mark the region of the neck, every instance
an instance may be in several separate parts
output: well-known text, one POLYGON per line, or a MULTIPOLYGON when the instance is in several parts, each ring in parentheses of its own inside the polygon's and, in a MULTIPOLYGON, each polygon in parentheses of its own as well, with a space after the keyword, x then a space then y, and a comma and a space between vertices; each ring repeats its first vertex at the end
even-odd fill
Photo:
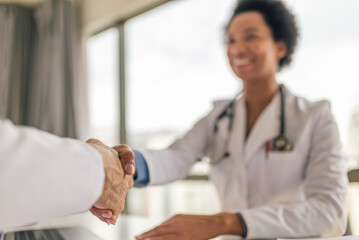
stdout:
POLYGON ((279 86, 273 77, 273 81, 268 81, 252 82, 249 84, 244 84, 244 95, 246 103, 247 121, 246 127, 249 134, 256 121, 259 116, 265 108, 270 102, 278 90, 279 86))
POLYGON ((263 110, 268 104, 276 93, 278 91, 279 87, 278 83, 274 80, 270 81, 253 83, 244 85, 244 94, 247 106, 251 109, 256 110, 263 110))

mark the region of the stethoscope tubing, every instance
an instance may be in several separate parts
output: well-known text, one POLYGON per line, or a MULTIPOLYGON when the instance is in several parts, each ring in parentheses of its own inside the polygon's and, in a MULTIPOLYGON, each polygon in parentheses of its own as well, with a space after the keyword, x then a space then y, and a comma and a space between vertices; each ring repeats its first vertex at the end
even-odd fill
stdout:
MULTIPOLYGON (((217 136, 218 132, 218 124, 224 117, 228 117, 229 121, 227 131, 227 136, 223 148, 222 153, 220 154, 218 159, 211 159, 210 162, 213 165, 220 163, 224 159, 230 156, 228 149, 230 141, 232 135, 232 131, 235 114, 235 104, 239 97, 244 93, 242 89, 231 101, 218 116, 215 121, 214 125, 213 136, 210 145, 210 157, 216 158, 217 146, 216 141, 217 136)), ((285 134, 285 101, 283 89, 283 85, 279 85, 280 97, 281 101, 280 120, 280 132, 278 136, 286 139, 285 134)))

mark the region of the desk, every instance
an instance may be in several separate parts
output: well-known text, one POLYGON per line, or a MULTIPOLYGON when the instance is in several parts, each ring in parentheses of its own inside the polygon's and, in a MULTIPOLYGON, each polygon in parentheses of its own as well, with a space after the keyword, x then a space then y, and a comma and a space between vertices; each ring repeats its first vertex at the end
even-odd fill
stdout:
MULTIPOLYGON (((68 227, 79 226, 84 227, 88 229, 105 240, 134 240, 136 236, 160 224, 163 220, 157 220, 138 216, 128 215, 120 215, 120 216, 115 226, 104 223, 99 220, 90 213, 86 212, 87 213, 83 213, 48 221, 39 223, 38 224, 21 228, 22 229, 36 229, 47 228, 68 227)), ((216 240, 238 240, 242 238, 238 237, 232 236, 220 237, 214 239, 216 240)))

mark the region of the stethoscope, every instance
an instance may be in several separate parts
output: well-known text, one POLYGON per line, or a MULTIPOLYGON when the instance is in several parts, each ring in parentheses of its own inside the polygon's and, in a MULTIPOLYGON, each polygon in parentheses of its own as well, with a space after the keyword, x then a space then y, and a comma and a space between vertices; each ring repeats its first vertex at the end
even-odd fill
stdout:
MULTIPOLYGON (((236 96, 218 116, 215 121, 214 126, 214 133, 211 144, 210 148, 212 158, 210 162, 211 164, 215 164, 219 163, 224 159, 230 156, 228 148, 232 133, 235 109, 235 103, 237 99, 242 93, 242 91, 236 95, 236 96), (226 136, 222 151, 218 158, 216 158, 216 140, 219 128, 218 125, 223 118, 228 117, 229 121, 227 128, 227 136, 226 136)), ((279 135, 272 140, 271 141, 267 141, 265 147, 266 157, 270 151, 277 152, 287 152, 292 151, 294 146, 292 142, 285 136, 285 101, 283 87, 281 84, 279 87, 281 103, 280 120, 280 131, 279 135)))

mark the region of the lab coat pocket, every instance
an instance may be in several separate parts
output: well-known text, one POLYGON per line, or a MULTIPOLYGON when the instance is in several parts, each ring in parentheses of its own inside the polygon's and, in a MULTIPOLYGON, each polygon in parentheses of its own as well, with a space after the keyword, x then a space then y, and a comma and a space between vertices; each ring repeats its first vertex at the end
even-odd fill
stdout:
POLYGON ((295 159, 295 152, 293 151, 287 152, 271 151, 267 153, 267 159, 268 161, 285 162, 283 163, 287 162, 292 161, 295 159))
POLYGON ((268 179, 266 180, 271 180, 275 179, 275 181, 278 185, 277 187, 281 189, 296 185, 297 183, 301 181, 303 173, 304 162, 301 158, 299 154, 294 151, 290 152, 269 152, 267 157, 266 166, 268 179))

